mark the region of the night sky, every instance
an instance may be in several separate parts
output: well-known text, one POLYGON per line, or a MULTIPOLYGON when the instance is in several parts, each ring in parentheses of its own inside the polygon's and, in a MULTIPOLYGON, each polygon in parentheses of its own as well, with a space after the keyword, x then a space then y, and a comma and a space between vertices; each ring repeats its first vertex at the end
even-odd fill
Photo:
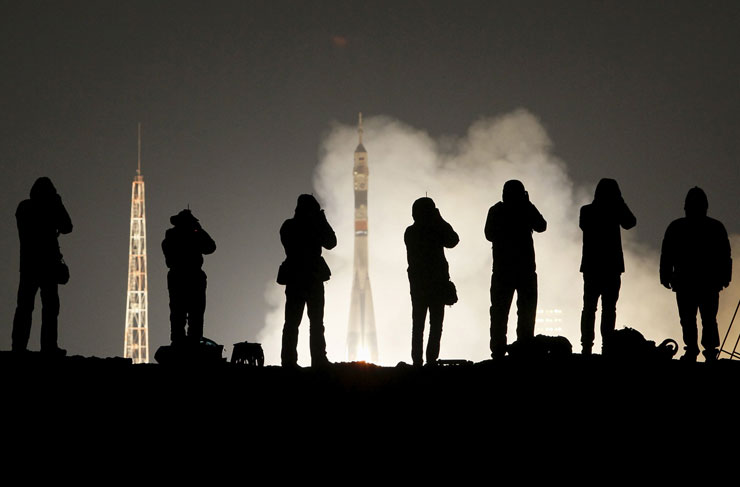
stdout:
MULTIPOLYGON (((146 182, 151 353, 169 337, 166 271, 160 245, 171 216, 188 205, 219 246, 203 265, 209 277, 206 335, 221 343, 255 339, 266 318, 265 291, 284 255, 277 232, 283 220, 292 216, 298 194, 311 191, 324 137, 335 123, 355 124, 359 110, 366 116, 387 115, 438 138, 462 136, 474 121, 524 108, 540 119, 575 184, 592 186, 602 177, 615 177, 638 220, 636 238, 648 248, 658 249, 667 223, 681 215, 685 193, 696 184, 708 192, 710 215, 724 222, 730 234, 740 233, 738 210, 740 131, 740 12, 739 2, 561 2, 273 1, 151 2, 0 2, 0 80, 2 251, 0 310, 6 324, 0 331, 0 350, 8 349, 18 281, 18 243, 14 211, 39 175, 52 178, 76 227, 59 241, 73 277, 61 288, 60 345, 76 355, 121 356, 123 344, 131 184, 136 171, 138 121, 143 124, 142 171, 146 182)), ((38 349, 39 314, 35 315, 30 349, 38 349)), ((500 199, 501 187, 491 187, 491 205, 500 199)), ((347 153, 347 171, 352 171, 353 153, 347 153)), ((339 236, 340 245, 351 245, 351 237, 339 236)), ((372 142, 366 140, 372 169, 372 142)))

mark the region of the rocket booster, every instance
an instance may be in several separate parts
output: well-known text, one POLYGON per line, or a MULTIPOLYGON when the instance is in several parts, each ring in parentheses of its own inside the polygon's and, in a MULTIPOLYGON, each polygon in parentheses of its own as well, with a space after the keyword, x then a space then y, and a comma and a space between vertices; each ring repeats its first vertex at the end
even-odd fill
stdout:
POLYGON ((368 180, 369 174, 367 152, 362 143, 363 130, 362 125, 362 116, 360 113, 358 130, 359 138, 359 143, 355 151, 353 172, 355 203, 355 240, 354 273, 351 300, 349 325, 347 343, 349 361, 363 360, 373 362, 377 361, 377 341, 375 327, 373 303, 368 271, 368 197, 368 180))

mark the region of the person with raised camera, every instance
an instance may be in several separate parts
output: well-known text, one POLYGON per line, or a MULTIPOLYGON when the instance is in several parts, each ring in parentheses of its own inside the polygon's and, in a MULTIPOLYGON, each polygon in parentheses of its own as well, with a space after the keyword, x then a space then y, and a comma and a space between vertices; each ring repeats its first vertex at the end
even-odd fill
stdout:
POLYGON ((65 356, 67 351, 58 347, 58 317, 60 305, 57 285, 66 283, 69 278, 68 269, 62 258, 58 241, 58 235, 71 233, 73 227, 70 217, 49 177, 39 177, 31 187, 30 198, 20 202, 16 212, 16 217, 20 243, 20 278, 17 301, 17 306, 13 322, 12 339, 12 351, 17 352, 26 352, 29 341, 35 298, 39 289, 42 303, 40 344, 42 354, 65 356))

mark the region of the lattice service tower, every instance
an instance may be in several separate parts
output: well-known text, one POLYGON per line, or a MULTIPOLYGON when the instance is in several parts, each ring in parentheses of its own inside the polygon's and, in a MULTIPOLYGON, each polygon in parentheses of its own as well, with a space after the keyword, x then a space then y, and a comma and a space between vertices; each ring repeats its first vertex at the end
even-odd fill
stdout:
POLYGON ((127 296, 124 353, 124 358, 131 358, 134 364, 149 362, 148 329, 147 261, 146 252, 145 186, 141 172, 141 124, 138 124, 138 159, 137 174, 132 184, 132 193, 129 248, 129 262, 127 296))
POLYGON ((353 172, 355 204, 354 276, 353 281, 347 341, 347 353, 349 361, 363 361, 375 363, 378 359, 377 341, 372 296, 368 271, 368 181, 369 173, 367 152, 362 143, 363 130, 362 123, 362 115, 360 112, 358 129, 359 143, 354 153, 354 167, 353 172))

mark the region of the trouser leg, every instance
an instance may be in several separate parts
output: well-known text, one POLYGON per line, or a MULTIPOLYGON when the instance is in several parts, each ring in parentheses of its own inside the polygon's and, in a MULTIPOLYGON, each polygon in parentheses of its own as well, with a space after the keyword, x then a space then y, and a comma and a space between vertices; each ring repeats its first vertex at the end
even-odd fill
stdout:
POLYGON ((52 279, 48 279, 41 282, 40 291, 42 306, 42 320, 40 340, 42 351, 53 351, 58 348, 58 317, 60 306, 58 291, 58 285, 56 281, 52 279))
POLYGON ((282 365, 295 365, 297 361, 298 330, 303 314, 305 306, 305 300, 304 296, 290 285, 286 287, 285 319, 282 336, 281 361, 282 365))
POLYGON ((584 274, 583 310, 581 316, 581 343, 584 353, 589 353, 593 346, 595 331, 595 317, 599 295, 599 290, 592 276, 584 274))
POLYGON ((207 281, 204 273, 193 278, 192 285, 189 293, 190 297, 187 304, 188 308, 187 317, 187 336, 191 342, 198 343, 203 336, 204 326, 204 315, 206 307, 206 295, 207 281))
POLYGON ((507 341, 506 337, 507 331, 507 323, 514 292, 514 286, 508 282, 505 276, 499 276, 495 271, 492 275, 490 293, 491 300, 490 315, 491 322, 490 333, 490 346, 492 357, 497 358, 504 357, 507 341))
POLYGON ((182 286, 182 281, 174 271, 169 271, 168 276, 169 305, 170 311, 170 321, 171 331, 170 336, 172 344, 180 344, 184 342, 185 338, 185 328, 187 312, 187 297, 182 286))
POLYGON ((312 285, 309 291, 309 295, 307 301, 307 312, 309 320, 309 339, 311 358, 313 364, 320 364, 327 361, 324 320, 323 322, 324 314, 325 298, 323 281, 312 285))
POLYGON ((439 357, 440 347, 444 316, 444 304, 438 303, 429 305, 430 329, 426 353, 427 364, 434 364, 439 357))
POLYGON ((616 306, 619 296, 621 285, 621 276, 618 274, 604 277, 601 287, 602 310, 601 317, 601 325, 600 329, 602 338, 602 344, 607 343, 611 337, 615 329, 616 319, 616 306))
POLYGON ((13 321, 12 338, 12 350, 19 351, 23 351, 27 349, 30 333, 35 299, 39 286, 36 280, 22 273, 20 277, 17 299, 17 305, 13 321))
POLYGON ((424 300, 412 297, 412 333, 411 354, 413 365, 422 365, 423 361, 423 338, 428 306, 424 300))
POLYGON ((517 340, 521 340, 525 341, 534 337, 534 332, 536 317, 538 295, 537 284, 537 276, 535 272, 530 275, 523 277, 521 282, 517 289, 517 312, 518 316, 517 327, 517 340))
POLYGON ((698 308, 698 302, 694 293, 685 291, 676 291, 676 297, 683 339, 686 351, 686 355, 697 356, 699 351, 697 340, 698 335, 697 330, 696 316, 698 308))
POLYGON ((701 343, 704 349, 704 354, 707 359, 711 360, 717 357, 717 351, 719 344, 718 324, 716 319, 718 308, 719 293, 711 291, 704 294, 699 301, 699 307, 702 323, 702 334, 701 343))

